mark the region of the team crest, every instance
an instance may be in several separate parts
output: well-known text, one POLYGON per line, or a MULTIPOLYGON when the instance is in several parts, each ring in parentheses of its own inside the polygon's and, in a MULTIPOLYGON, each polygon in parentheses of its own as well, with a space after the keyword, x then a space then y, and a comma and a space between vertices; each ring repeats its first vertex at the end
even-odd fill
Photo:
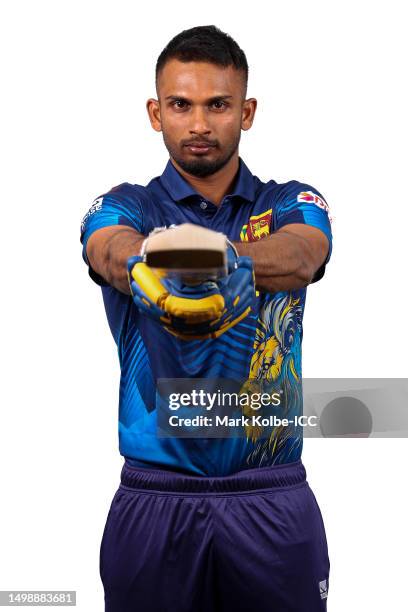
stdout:
POLYGON ((246 241, 251 242, 259 240, 266 236, 270 235, 270 227, 272 216, 272 209, 270 209, 258 215, 250 217, 248 224, 244 225, 240 233, 240 237, 241 241, 246 241))

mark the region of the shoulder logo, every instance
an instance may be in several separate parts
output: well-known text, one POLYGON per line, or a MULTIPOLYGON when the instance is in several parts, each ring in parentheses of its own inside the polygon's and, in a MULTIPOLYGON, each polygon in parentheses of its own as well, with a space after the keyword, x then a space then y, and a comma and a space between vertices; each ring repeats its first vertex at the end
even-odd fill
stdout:
POLYGON ((270 234, 270 227, 272 215, 272 209, 270 209, 258 215, 251 216, 249 220, 248 224, 243 225, 240 233, 240 237, 241 241, 248 241, 250 242, 262 239, 265 235, 266 236, 270 234))
POLYGON ((86 222, 90 216, 102 208, 103 197, 98 197, 100 198, 95 199, 92 204, 90 208, 86 214, 84 216, 81 223, 81 231, 83 231, 85 227, 86 222))
POLYGON ((324 210, 328 213, 330 223, 332 222, 332 218, 330 215, 330 210, 328 205, 326 201, 320 196, 311 191, 307 191, 303 192, 300 192, 297 197, 297 202, 301 203, 302 202, 312 203, 324 210))
POLYGON ((329 212, 329 207, 323 198, 311 191, 305 191, 307 192, 302 192, 298 194, 297 198, 297 202, 308 202, 316 204, 319 207, 329 212))

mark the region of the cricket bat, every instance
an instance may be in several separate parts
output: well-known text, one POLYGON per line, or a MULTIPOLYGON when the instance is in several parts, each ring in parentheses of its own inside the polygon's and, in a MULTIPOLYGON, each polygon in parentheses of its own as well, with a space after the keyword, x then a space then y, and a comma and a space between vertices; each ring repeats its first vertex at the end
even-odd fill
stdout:
POLYGON ((227 240, 224 234, 190 223, 184 223, 173 228, 155 233, 148 238, 144 253, 146 264, 153 268, 160 269, 168 276, 180 276, 185 283, 193 284, 207 280, 214 280, 226 275, 228 271, 227 260, 227 240))

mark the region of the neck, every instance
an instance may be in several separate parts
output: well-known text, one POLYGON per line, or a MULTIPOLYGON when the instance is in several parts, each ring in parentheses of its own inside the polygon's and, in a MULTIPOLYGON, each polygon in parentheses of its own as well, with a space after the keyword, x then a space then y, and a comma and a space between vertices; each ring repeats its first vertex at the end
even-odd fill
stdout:
POLYGON ((228 162, 228 163, 215 173, 206 177, 196 177, 183 170, 172 157, 170 158, 173 164, 186 181, 200 194, 206 199, 218 206, 222 200, 230 191, 239 168, 238 151, 228 162))

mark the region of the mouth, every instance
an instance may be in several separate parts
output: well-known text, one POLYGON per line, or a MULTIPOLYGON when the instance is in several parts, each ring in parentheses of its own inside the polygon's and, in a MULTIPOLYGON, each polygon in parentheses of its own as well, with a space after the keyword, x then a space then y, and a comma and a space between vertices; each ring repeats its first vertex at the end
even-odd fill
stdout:
POLYGON ((205 154, 209 152, 211 150, 215 148, 215 146, 205 142, 194 142, 184 145, 190 153, 198 154, 205 154))

